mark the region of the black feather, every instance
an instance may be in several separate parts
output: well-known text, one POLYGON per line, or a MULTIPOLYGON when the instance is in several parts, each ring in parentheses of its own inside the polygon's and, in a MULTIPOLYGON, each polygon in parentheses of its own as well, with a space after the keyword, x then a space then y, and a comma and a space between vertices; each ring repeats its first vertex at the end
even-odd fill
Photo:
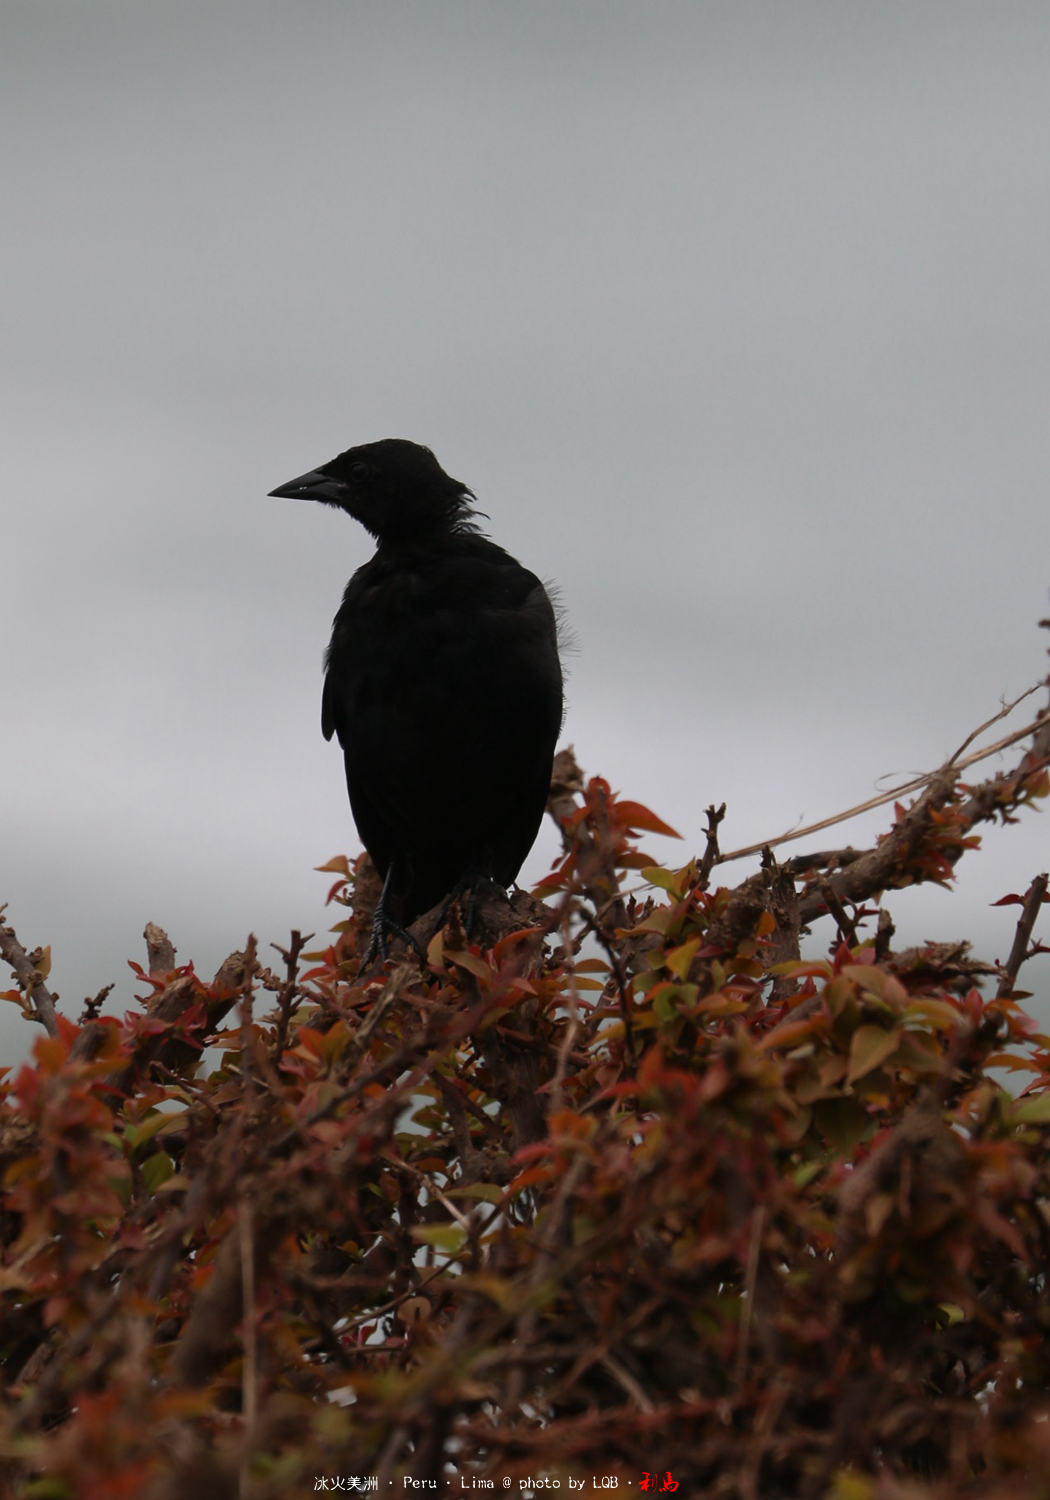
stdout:
POLYGON ((376 553, 348 582, 326 654, 321 724, 326 738, 336 735, 343 749, 351 808, 361 839, 387 884, 380 921, 406 925, 462 885, 484 876, 505 887, 514 880, 535 838, 548 794, 554 750, 562 719, 563 691, 554 608, 541 580, 477 530, 470 490, 443 472, 430 450, 398 439, 354 447, 331 462, 272 492, 336 504, 363 523, 378 541, 376 553))

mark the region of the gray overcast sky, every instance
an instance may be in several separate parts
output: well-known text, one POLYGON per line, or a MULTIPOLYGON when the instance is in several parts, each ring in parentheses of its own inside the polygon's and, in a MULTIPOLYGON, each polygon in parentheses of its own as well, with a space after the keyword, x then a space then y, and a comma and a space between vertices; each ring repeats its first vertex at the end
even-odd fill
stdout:
MULTIPOLYGON (((1050 557, 1046 486, 1050 457, 1050 10, 1045 4, 582 3, 287 3, 0 0, 2 726, 0 897, 26 946, 49 941, 67 1009, 112 978, 123 1009, 146 920, 158 920, 205 974, 254 929, 263 943, 329 925, 317 863, 356 848, 337 751, 319 736, 320 657, 345 579, 371 552, 366 534, 339 514, 267 498, 267 490, 353 443, 396 434, 422 441, 477 492, 494 537, 541 575, 558 580, 575 636, 565 733, 584 764, 679 827, 685 845, 649 840, 652 855, 680 864, 700 843, 706 803, 727 800, 724 844, 737 846, 861 801, 884 772, 930 769, 1008 695, 1043 675, 1050 557)), ((977 935, 988 955, 1006 956, 1016 912, 987 905, 1050 863, 1045 821, 1032 814, 964 862, 958 894, 907 892, 890 900, 905 940, 977 935)), ((15 1055, 30 1029, 5 1006, 0 1053, 15 1055)), ((541 838, 525 874, 543 874, 555 849, 553 831, 541 838)), ((834 836, 859 841, 887 824, 887 810, 834 836)))

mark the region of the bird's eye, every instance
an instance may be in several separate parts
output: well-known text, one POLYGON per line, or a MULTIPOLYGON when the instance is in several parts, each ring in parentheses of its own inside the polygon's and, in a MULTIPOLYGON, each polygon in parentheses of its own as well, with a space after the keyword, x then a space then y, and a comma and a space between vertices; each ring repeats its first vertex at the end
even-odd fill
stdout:
POLYGON ((365 479, 369 471, 368 466, 365 462, 359 461, 351 465, 349 472, 349 477, 352 481, 360 483, 365 479))

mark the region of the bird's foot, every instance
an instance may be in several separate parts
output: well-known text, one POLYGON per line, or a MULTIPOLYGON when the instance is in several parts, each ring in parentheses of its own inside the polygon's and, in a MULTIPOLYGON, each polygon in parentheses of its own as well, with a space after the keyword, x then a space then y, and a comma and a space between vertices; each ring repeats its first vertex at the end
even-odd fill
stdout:
POLYGON ((381 895, 374 914, 369 943, 358 972, 362 973, 378 958, 385 962, 388 957, 387 933, 399 938, 414 949, 422 962, 426 958, 416 939, 403 925, 390 915, 387 905, 393 883, 394 867, 393 862, 387 872, 381 895))
POLYGON ((470 887, 471 892, 467 913, 466 928, 468 936, 473 936, 476 930, 479 906, 483 895, 495 896, 510 904, 510 897, 505 887, 491 877, 486 875, 475 878, 470 887))
POLYGON ((389 955, 387 936, 396 937, 415 950, 421 961, 425 959, 425 955, 416 938, 404 927, 382 911, 381 906, 377 910, 374 918, 368 947, 362 959, 359 972, 363 972, 378 958, 385 962, 389 955))
POLYGON ((497 881, 486 873, 474 871, 463 876, 450 893, 443 904, 439 916, 438 927, 444 927, 451 905, 469 890, 470 894, 465 921, 465 932, 468 937, 473 937, 476 931, 479 906, 482 898, 486 894, 496 896, 509 904, 511 900, 506 889, 497 881))

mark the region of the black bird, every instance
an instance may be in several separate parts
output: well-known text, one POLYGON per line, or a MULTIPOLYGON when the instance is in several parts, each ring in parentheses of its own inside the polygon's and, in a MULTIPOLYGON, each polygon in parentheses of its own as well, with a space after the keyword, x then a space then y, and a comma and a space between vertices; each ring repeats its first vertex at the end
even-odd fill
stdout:
POLYGON ((514 880, 535 839, 549 790, 554 750, 562 719, 563 693, 554 609, 541 581, 477 529, 473 492, 443 471, 430 449, 405 440, 388 439, 351 448, 331 461, 273 490, 272 496, 315 500, 338 507, 362 523, 378 543, 374 556, 352 576, 345 590, 325 658, 321 729, 328 740, 335 732, 343 749, 350 805, 359 835, 384 881, 368 956, 386 955, 386 931, 398 931, 445 898, 491 881, 505 888, 514 880))

